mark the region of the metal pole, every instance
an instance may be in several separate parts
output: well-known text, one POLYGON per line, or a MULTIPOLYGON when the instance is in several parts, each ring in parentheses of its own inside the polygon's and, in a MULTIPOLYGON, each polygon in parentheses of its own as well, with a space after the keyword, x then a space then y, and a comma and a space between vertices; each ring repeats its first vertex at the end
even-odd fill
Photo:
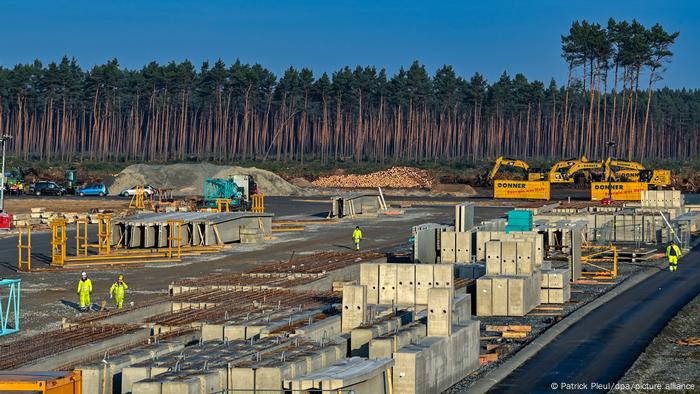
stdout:
POLYGON ((6 138, 3 136, 1 140, 2 142, 2 177, 0 181, 0 212, 4 212, 4 200, 5 178, 5 154, 6 138))

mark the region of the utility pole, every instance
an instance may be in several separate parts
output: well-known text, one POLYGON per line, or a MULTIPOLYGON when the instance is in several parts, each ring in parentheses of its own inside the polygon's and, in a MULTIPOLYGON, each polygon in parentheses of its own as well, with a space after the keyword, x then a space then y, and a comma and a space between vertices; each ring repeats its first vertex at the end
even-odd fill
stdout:
POLYGON ((4 212, 4 201, 5 179, 5 160, 6 144, 7 140, 11 139, 13 137, 9 135, 4 135, 0 137, 0 141, 2 144, 2 166, 1 170, 2 172, 2 176, 0 180, 0 213, 4 212))
MULTIPOLYGON (((611 202, 612 202, 612 170, 609 171, 608 182, 608 197, 611 202)), ((617 142, 613 141, 609 141, 607 142, 608 152, 608 159, 612 159, 612 149, 616 144, 617 146, 617 142)))

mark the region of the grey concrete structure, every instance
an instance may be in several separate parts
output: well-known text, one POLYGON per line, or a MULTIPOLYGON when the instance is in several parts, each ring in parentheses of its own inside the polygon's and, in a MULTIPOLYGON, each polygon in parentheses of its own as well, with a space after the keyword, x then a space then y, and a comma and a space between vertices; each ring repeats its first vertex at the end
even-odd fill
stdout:
POLYGON ((319 390, 327 391, 350 392, 357 394, 371 394, 391 392, 389 375, 394 362, 391 358, 368 359, 356 357, 352 357, 335 363, 323 369, 291 379, 285 380, 285 386, 289 387, 294 393, 313 393, 319 390))
POLYGON ((342 218, 347 216, 364 215, 377 215, 381 209, 380 198, 378 192, 363 192, 361 193, 349 193, 339 196, 335 196, 331 198, 331 202, 332 206, 329 212, 329 217, 334 218, 342 218))
POLYGON ((235 212, 172 212, 168 213, 142 213, 118 219, 112 219, 112 226, 118 228, 115 232, 123 235, 123 243, 126 247, 139 248, 166 247, 169 242, 169 221, 182 221, 180 246, 222 245, 221 244, 241 241, 240 228, 257 229, 263 234, 270 234, 273 214, 267 213, 235 212))
POLYGON ((440 263, 456 263, 456 235, 455 231, 444 231, 440 233, 440 263))
POLYGON ((342 332, 349 332, 354 328, 358 327, 366 323, 369 317, 369 313, 367 303, 367 287, 363 285, 343 285, 342 310, 342 332))
POLYGON ((461 233, 466 232, 470 230, 474 227, 474 204, 470 202, 466 202, 455 205, 455 231, 461 233))
POLYGON ((471 321, 465 326, 454 326, 452 330, 453 334, 446 337, 427 337, 416 344, 409 345, 393 354, 395 365, 393 369, 393 392, 403 394, 440 393, 460 380, 479 366, 479 322, 471 321))
POLYGON ((446 337, 452 335, 452 325, 453 301, 451 288, 433 288, 428 291, 428 305, 427 328, 427 336, 446 337))

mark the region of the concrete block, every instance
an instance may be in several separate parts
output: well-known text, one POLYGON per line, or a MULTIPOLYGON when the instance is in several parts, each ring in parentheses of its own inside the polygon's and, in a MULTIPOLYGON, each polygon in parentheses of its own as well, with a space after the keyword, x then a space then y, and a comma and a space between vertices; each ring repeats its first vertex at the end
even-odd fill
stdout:
POLYGON ((546 288, 559 289, 563 288, 569 284, 569 274, 568 269, 555 269, 553 270, 547 271, 546 275, 547 277, 547 284, 546 288))
POLYGON ((363 285, 346 285, 343 287, 342 308, 342 319, 341 328, 342 332, 348 332, 352 329, 360 326, 368 321, 367 294, 367 287, 363 285))
POLYGON ((397 278, 398 282, 397 287, 397 305, 406 305, 413 306, 416 302, 416 264, 397 264, 397 278))
POLYGON ((367 286, 367 300, 368 304, 374 305, 379 303, 379 264, 373 263, 363 263, 360 267, 360 284, 367 286))
POLYGON ((548 277, 549 279, 548 273, 552 270, 548 269, 542 269, 541 272, 541 280, 540 287, 543 289, 549 288, 549 282, 548 277))
POLYGON ((517 253, 516 270, 516 275, 521 276, 530 276, 535 268, 534 261, 535 254, 534 249, 534 242, 526 241, 517 241, 516 244, 517 253))
POLYGON ((456 252, 456 263, 471 263, 472 247, 471 243, 472 241, 472 231, 468 231, 464 232, 455 232, 456 252))
POLYGON ((487 275, 502 275, 502 260, 501 255, 502 249, 500 241, 488 241, 485 245, 485 250, 486 272, 487 275))
POLYGON ((433 288, 447 288, 452 290, 454 285, 454 264, 442 264, 434 266, 433 281, 433 288))
POLYGON ((551 303, 563 304, 569 301, 571 297, 571 288, 568 284, 562 288, 551 289, 547 289, 548 295, 548 302, 551 303))
POLYGON ((395 364, 393 370, 394 393, 410 394, 431 393, 440 393, 455 384, 479 366, 479 323, 472 320, 468 325, 452 327, 453 335, 446 337, 427 337, 417 344, 410 345, 393 354, 395 364))
POLYGON ((418 264, 415 266, 416 278, 416 304, 423 305, 427 305, 428 301, 428 289, 433 288, 433 283, 434 267, 437 265, 429 264, 418 264))
POLYGON ((492 277, 487 276, 477 279, 476 304, 476 316, 492 316, 493 314, 492 301, 493 297, 492 292, 492 277))
POLYGON ((439 230, 434 228, 417 231, 414 238, 414 261, 417 263, 434 264, 437 260, 437 238, 439 230))
POLYGON ((457 204, 455 207, 455 231, 460 232, 464 232, 470 230, 474 225, 474 204, 470 202, 464 202, 466 203, 457 204))
POLYGON ((452 303, 452 324, 458 325, 461 324, 466 324, 465 322, 472 320, 472 303, 471 294, 455 294, 452 303))
MULTIPOLYGON (((540 302, 541 304, 545 304, 549 303, 549 289, 545 288, 541 288, 540 291, 540 302)), ((543 277, 547 275, 542 275, 543 277)))
POLYGON ((440 263, 456 263, 456 236, 454 231, 441 231, 440 234, 440 263))
POLYGON ((493 316, 508 316, 508 277, 493 277, 492 282, 493 282, 492 289, 492 308, 493 316))
POLYGON ((508 278, 508 316, 523 316, 540 304, 541 294, 540 284, 541 280, 538 271, 536 274, 528 277, 512 277, 508 278))
POLYGON ((452 323, 452 292, 447 288, 433 288, 428 291, 428 304, 427 333, 428 336, 447 336, 451 335, 452 323))
POLYGON ((485 248, 486 242, 492 240, 492 232, 484 230, 476 230, 476 243, 474 246, 476 258, 477 261, 485 261, 485 248))
POLYGON ((380 286, 379 291, 379 304, 393 304, 396 302, 397 272, 397 264, 383 263, 379 265, 379 282, 380 286))
POLYGON ((517 275, 517 241, 501 241, 501 261, 502 275, 517 275))

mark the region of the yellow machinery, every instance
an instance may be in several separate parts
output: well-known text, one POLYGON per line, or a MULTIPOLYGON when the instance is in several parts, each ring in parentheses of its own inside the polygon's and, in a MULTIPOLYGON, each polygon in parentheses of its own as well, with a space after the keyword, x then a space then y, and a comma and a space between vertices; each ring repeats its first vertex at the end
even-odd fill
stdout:
POLYGON ((130 209, 145 209, 145 186, 135 186, 135 192, 131 199, 129 206, 130 209))
POLYGON ((256 193, 258 194, 253 194, 251 197, 251 211, 255 213, 263 213, 265 212, 264 203, 264 194, 262 193, 256 193))
POLYGON ((653 170, 645 169, 641 163, 630 161, 617 160, 609 158, 606 164, 606 177, 612 177, 612 180, 618 181, 639 182, 647 183, 651 186, 656 187, 662 187, 669 186, 672 182, 670 170, 663 169, 653 170))
POLYGON ((518 168, 522 169, 525 173, 528 181, 541 181, 545 180, 545 174, 537 170, 531 169, 528 163, 522 160, 517 159, 513 159, 500 156, 496 161, 494 166, 490 172, 488 176, 488 181, 493 181, 501 167, 502 166, 506 166, 518 168))
POLYGON ((494 189, 494 198, 499 199, 514 199, 537 200, 550 200, 550 182, 546 181, 530 181, 508 180, 496 180, 493 185, 494 189))
POLYGON ((46 394, 82 394, 82 377, 80 371, 60 372, 42 372, 0 371, 0 392, 4 393, 11 392, 39 393, 46 394))
POLYGON ((588 162, 587 156, 583 156, 579 159, 573 158, 564 160, 557 162, 550 168, 548 176, 548 180, 552 183, 573 183, 574 181, 573 177, 567 177, 567 171, 575 165, 588 162))

